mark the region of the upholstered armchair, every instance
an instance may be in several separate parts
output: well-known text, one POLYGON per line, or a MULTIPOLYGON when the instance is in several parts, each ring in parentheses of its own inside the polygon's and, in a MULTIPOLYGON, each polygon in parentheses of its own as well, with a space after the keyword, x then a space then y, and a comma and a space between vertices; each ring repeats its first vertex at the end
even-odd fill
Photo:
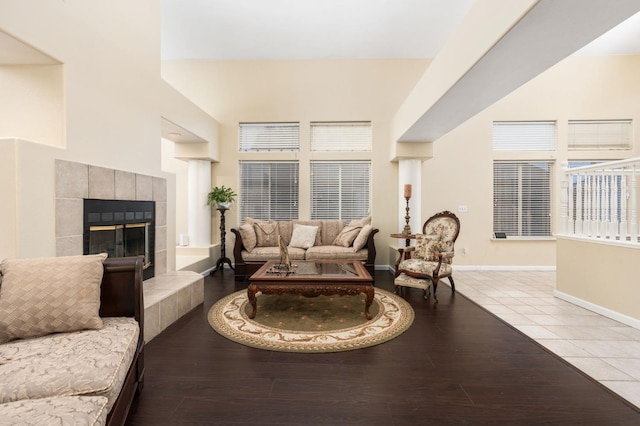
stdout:
POLYGON ((429 285, 433 288, 434 298, 437 302, 436 291, 439 280, 446 277, 450 281, 452 292, 455 292, 455 285, 452 275, 452 262, 454 255, 454 245, 460 230, 460 222, 456 215, 449 211, 443 211, 431 216, 423 225, 422 234, 416 234, 416 246, 398 248, 399 255, 395 267, 396 271, 394 283, 396 287, 396 292, 402 287, 408 287, 423 288, 425 293, 424 298, 427 299, 429 295, 429 285))

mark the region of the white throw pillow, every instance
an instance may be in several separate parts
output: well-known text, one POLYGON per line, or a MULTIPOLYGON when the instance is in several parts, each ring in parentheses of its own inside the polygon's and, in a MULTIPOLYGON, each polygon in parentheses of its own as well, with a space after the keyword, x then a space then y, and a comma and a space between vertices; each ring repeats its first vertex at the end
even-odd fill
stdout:
POLYGON ((307 249, 314 246, 315 241, 318 230, 318 226, 310 226, 297 224, 293 224, 293 230, 291 240, 288 246, 293 247, 307 249))

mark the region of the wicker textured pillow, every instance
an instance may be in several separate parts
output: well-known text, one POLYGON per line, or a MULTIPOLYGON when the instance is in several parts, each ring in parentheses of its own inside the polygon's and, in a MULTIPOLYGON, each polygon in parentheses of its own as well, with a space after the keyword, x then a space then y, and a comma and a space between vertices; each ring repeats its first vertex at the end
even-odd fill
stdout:
POLYGON ((293 230, 291 240, 289 244, 290 247, 294 247, 306 249, 313 247, 315 242, 318 231, 318 226, 310 226, 297 224, 293 224, 293 230))
POLYGON ((354 226, 346 225, 338 235, 332 244, 338 246, 347 247, 351 246, 357 236, 362 228, 361 226, 354 226))
POLYGON ((98 329, 103 327, 102 320, 99 316, 100 300, 100 289, 103 273, 103 261, 108 255, 73 256, 33 259, 9 259, 2 262, 3 281, 0 290, 0 344, 15 339, 41 336, 57 332, 68 332, 86 329, 98 329))

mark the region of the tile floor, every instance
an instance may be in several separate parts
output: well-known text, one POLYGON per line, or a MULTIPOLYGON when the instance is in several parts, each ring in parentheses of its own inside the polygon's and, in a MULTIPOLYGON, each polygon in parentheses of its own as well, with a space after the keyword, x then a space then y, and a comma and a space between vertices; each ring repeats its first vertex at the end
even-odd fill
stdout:
POLYGON ((554 297, 556 273, 549 271, 455 271, 456 290, 524 333, 633 404, 640 407, 640 330, 626 325, 554 297))

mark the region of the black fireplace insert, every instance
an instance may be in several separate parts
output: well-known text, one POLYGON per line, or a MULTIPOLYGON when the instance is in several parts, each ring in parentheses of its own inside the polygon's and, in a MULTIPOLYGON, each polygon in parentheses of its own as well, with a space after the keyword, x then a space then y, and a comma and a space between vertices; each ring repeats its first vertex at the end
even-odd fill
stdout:
POLYGON ((84 254, 108 253, 109 257, 128 257, 144 255, 144 266, 143 279, 154 277, 155 227, 155 202, 150 201, 110 200, 84 199, 84 230, 83 234, 84 246, 84 254))

